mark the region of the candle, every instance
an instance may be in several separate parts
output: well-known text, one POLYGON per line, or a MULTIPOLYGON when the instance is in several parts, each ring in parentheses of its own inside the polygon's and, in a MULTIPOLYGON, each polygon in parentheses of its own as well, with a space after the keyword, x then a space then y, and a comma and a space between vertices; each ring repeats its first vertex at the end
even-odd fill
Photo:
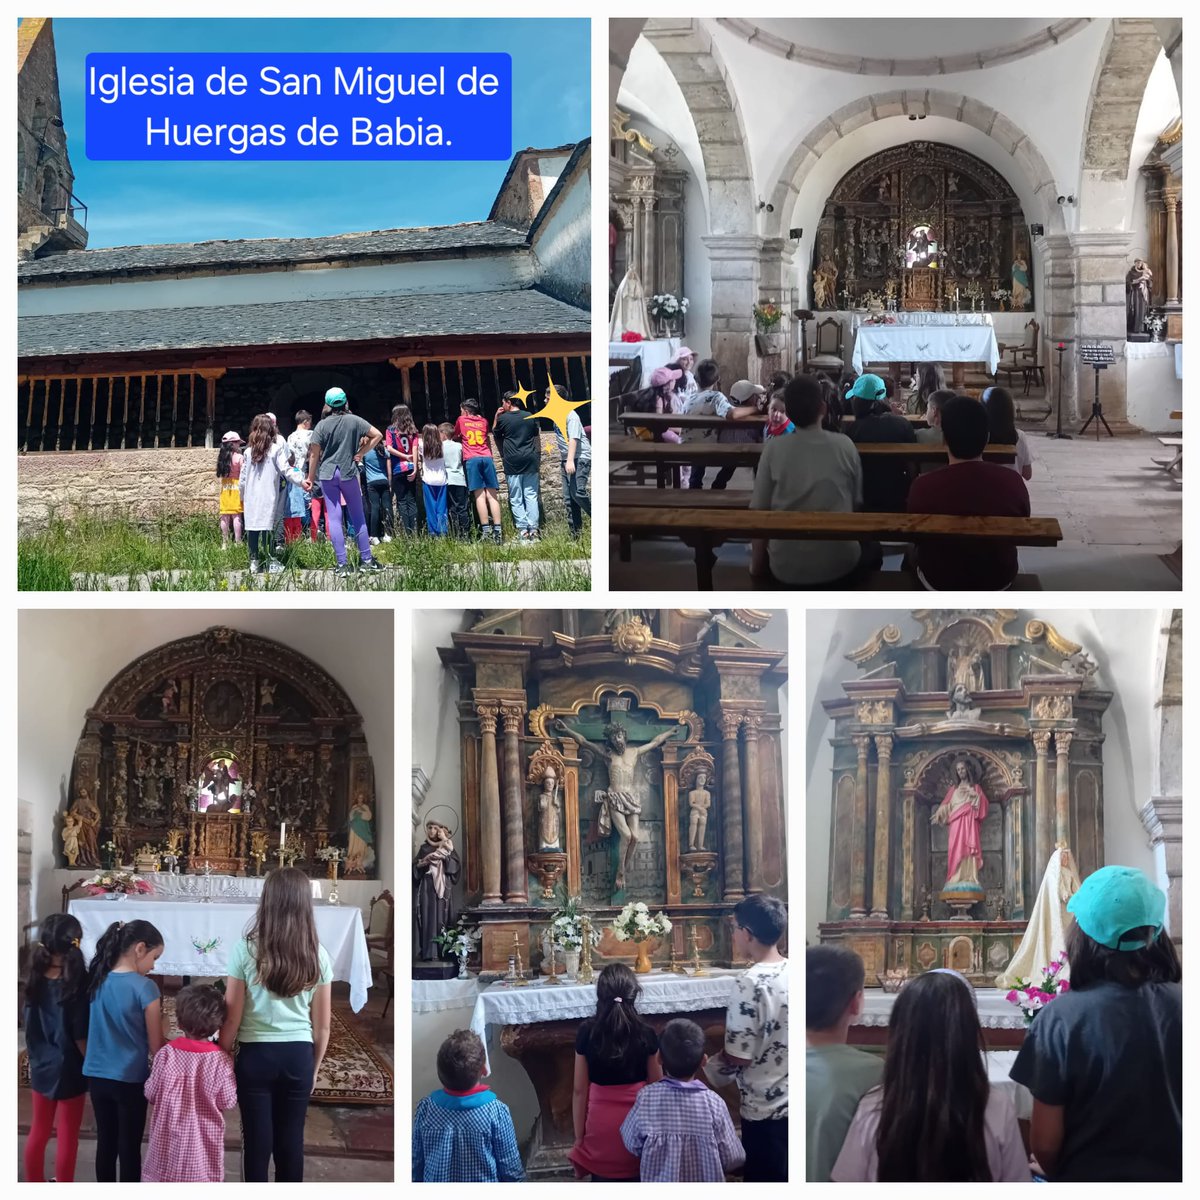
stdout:
POLYGON ((286 822, 281 824, 280 841, 280 853, 281 861, 284 852, 285 846, 286 822))

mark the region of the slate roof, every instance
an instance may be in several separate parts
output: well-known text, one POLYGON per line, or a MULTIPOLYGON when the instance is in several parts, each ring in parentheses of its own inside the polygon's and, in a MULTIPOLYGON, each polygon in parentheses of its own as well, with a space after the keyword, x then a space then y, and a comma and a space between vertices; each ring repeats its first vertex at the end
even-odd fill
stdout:
POLYGON ((411 255, 444 255, 459 252, 512 249, 526 246, 526 231, 501 222, 492 220, 445 226, 369 231, 322 237, 227 240, 177 244, 126 246, 60 253, 18 263, 18 282, 33 282, 156 272, 215 271, 242 268, 411 255))
POLYGON ((553 334, 590 334, 590 313, 559 301, 534 287, 526 290, 459 294, 409 295, 221 306, 26 316, 18 319, 18 353, 22 358, 279 345, 461 336, 553 334))

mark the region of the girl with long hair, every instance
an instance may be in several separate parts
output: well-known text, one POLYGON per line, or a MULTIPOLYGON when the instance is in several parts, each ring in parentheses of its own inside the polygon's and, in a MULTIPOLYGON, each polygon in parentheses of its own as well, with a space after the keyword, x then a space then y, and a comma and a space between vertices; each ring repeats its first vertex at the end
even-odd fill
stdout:
POLYGON ((230 952, 225 990, 226 1014, 218 1042, 228 1052, 238 1043, 235 1071, 242 1128, 243 1182, 267 1182, 272 1158, 277 1182, 303 1182, 304 1130, 309 1099, 328 1045, 330 1031, 332 964, 317 935, 308 876, 295 867, 273 870, 266 878, 255 918, 246 935, 230 952))
POLYGON ((392 494, 395 498, 398 516, 405 532, 414 536, 418 529, 417 487, 419 478, 417 463, 419 433, 409 406, 399 403, 392 410, 391 421, 385 433, 385 448, 389 463, 392 494))
POLYGON ((126 922, 113 922, 98 941, 88 975, 89 1025, 83 1072, 87 1078, 96 1127, 96 1181, 116 1182, 118 1162, 121 1182, 141 1181, 141 1145, 148 1110, 143 1088, 150 1072, 149 1059, 164 1045, 164 1036, 159 986, 147 978, 163 950, 163 935, 144 919, 126 922))
POLYGON ((418 451, 427 529, 430 535, 437 537, 444 536, 448 530, 447 471, 442 440, 438 425, 430 422, 422 428, 418 451))
POLYGON ((1017 430, 1015 422, 1015 405, 1011 393, 1004 387, 989 387, 983 391, 981 399, 988 416, 989 430, 989 443, 993 445, 1017 445, 1015 461, 1007 465, 1022 476, 1027 482, 1032 476, 1032 461, 1028 441, 1022 431, 1017 430))
POLYGON ((837 387, 827 375, 821 374, 817 376, 825 404, 825 408, 821 423, 822 428, 829 432, 838 433, 842 432, 842 404, 837 393, 837 387))
POLYGON ((283 570, 282 564, 270 556, 281 478, 297 484, 306 491, 311 490, 302 471, 290 465, 287 443, 278 437, 275 422, 270 414, 259 414, 254 418, 250 428, 247 453, 244 457, 240 472, 239 487, 244 510, 244 520, 249 547, 250 571, 256 573, 264 570, 274 573, 283 570))
POLYGON ((597 980, 597 1007, 595 1017, 584 1020, 577 1031, 572 1109, 575 1141, 569 1155, 578 1179, 590 1173, 594 1182, 639 1180, 639 1160, 626 1149, 619 1131, 641 1088, 663 1077, 657 1056, 658 1036, 635 1010, 640 990, 635 973, 626 965, 617 963, 604 967, 597 980))
POLYGON ((915 386, 911 411, 923 415, 927 409, 928 398, 933 392, 945 389, 945 381, 944 370, 939 362, 924 362, 918 364, 914 382, 915 386))
POLYGON ((831 1176, 834 1182, 1002 1182, 1032 1181, 1011 1096, 990 1087, 984 1062, 984 1044, 972 986, 957 972, 938 969, 912 979, 899 994, 891 1014, 882 1085, 867 1092, 858 1107, 831 1176))
POLYGON ((450 532, 457 538, 467 539, 471 531, 471 521, 469 509, 469 490, 467 486, 461 446, 455 439, 453 425, 445 422, 438 426, 447 478, 447 497, 450 532))
POLYGON ((53 1130, 56 1142, 55 1180, 73 1183, 86 1088, 82 1069, 88 1029, 87 973, 80 945, 82 930, 79 921, 69 914, 53 913, 40 923, 39 936, 28 957, 23 1017, 32 1099, 31 1129, 23 1152, 25 1182, 45 1182, 44 1165, 46 1147, 53 1130))
POLYGON ((1137 869, 1113 865, 1091 872, 1066 906, 1073 918, 1065 934, 1070 990, 1043 1007, 1028 1030, 1010 1075, 1033 1093, 1030 1147, 1050 1181, 1168 1182, 1182 1180, 1183 1015, 1180 961, 1165 927, 1166 895, 1137 869))
POLYGON ((244 444, 237 431, 228 431, 223 435, 216 466, 216 476, 221 482, 219 502, 219 522, 223 549, 228 548, 231 530, 235 543, 241 544, 243 528, 243 508, 239 482, 242 460, 241 448, 244 444))

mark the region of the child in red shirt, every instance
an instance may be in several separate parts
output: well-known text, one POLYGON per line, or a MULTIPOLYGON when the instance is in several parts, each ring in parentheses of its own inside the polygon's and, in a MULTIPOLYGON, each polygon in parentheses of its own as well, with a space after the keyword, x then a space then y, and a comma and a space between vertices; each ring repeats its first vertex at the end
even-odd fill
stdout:
POLYGON ((489 426, 477 400, 469 398, 462 401, 459 417, 454 428, 457 439, 461 442, 463 463, 469 490, 474 498, 484 540, 492 540, 497 544, 502 543, 501 514, 498 496, 498 481, 488 439, 489 426))
POLYGON ((149 1078, 144 1086, 146 1099, 153 1104, 148 1152, 142 1166, 141 1180, 151 1182, 223 1182, 225 1122, 222 1113, 237 1106, 237 1092, 232 1057, 209 1039, 218 1032, 226 1016, 225 998, 214 986, 197 984, 183 988, 176 1000, 176 1021, 183 1036, 166 1043, 155 1055, 149 1078))

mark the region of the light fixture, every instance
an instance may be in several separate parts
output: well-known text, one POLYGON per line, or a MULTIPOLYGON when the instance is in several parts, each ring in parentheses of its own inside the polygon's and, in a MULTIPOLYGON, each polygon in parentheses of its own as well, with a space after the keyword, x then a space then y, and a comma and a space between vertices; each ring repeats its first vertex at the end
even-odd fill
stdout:
POLYGON ((757 205, 757 211, 761 212, 765 210, 766 212, 771 213, 774 211, 774 206, 760 198, 757 205))
POLYGON ((789 235, 792 240, 799 241, 803 235, 803 228, 793 228, 789 230, 789 235))
POLYGON ((1057 198, 1057 203, 1061 206, 1072 206, 1076 204, 1076 197, 1073 195, 1064 196, 1060 194, 1057 198))
POLYGON ((1040 237, 1044 236, 1044 226, 1039 223, 1032 223, 1030 226, 1030 234, 1034 237, 1040 237))
POLYGON ((911 121, 915 121, 922 120, 926 119, 927 114, 921 113, 923 114, 909 114, 907 118, 911 121))

